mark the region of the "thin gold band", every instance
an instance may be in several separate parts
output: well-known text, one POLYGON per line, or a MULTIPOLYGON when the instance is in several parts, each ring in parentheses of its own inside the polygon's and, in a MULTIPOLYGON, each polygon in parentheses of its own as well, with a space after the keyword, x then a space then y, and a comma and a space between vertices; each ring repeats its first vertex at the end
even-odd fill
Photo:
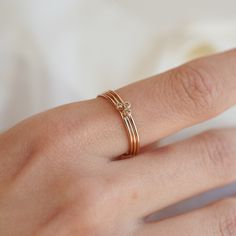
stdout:
POLYGON ((123 155, 126 156, 134 156, 138 154, 140 147, 140 140, 138 132, 136 125, 132 116, 130 103, 126 102, 122 101, 124 100, 114 91, 110 90, 98 96, 104 98, 108 100, 108 101, 112 103, 116 110, 118 110, 124 123, 129 140, 129 145, 130 147, 128 152, 123 155))

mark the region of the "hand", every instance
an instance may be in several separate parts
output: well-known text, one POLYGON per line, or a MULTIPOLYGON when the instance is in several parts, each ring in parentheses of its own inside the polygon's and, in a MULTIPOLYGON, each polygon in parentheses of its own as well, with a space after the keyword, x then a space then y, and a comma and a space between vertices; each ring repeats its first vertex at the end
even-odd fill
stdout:
MULTIPOLYGON (((231 129, 206 132, 190 139, 157 149, 146 149, 134 158, 114 161, 114 158, 128 151, 128 141, 123 123, 117 111, 104 98, 97 98, 92 100, 66 105, 35 116, 22 122, 0 136, 0 236, 126 236, 130 235, 145 236, 211 236, 236 235, 236 200, 228 199, 190 213, 153 223, 148 223, 143 219, 151 213, 194 195, 236 180, 236 129, 231 129)), ((139 130, 141 143, 143 147, 186 127, 193 125, 221 113, 236 102, 236 49, 228 52, 194 61, 160 75, 141 81, 118 90, 121 96, 131 102, 133 115, 139 130)))

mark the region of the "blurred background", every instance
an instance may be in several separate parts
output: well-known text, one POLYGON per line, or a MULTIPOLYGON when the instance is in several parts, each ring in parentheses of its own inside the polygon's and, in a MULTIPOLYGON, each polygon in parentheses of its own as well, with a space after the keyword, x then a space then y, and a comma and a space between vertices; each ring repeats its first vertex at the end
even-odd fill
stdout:
POLYGON ((144 0, 54 0, 0 0, 0 130, 4 130, 24 118, 37 112, 65 103, 95 97, 98 93, 110 88, 116 88, 163 71, 199 56, 235 47, 236 43, 236 0, 219 1, 209 0, 178 0, 174 1, 144 0))
MULTIPOLYGON (((164 71, 194 58, 235 47, 236 43, 236 0, 219 1, 211 0, 179 0, 173 1, 145 0, 41 0, 0 0, 0 132, 28 116, 61 104, 92 98, 104 90, 116 88, 141 79, 164 71)), ((229 126, 236 125, 236 109, 231 109, 219 117, 213 120, 186 130, 163 141, 167 143, 188 136, 210 127, 229 126)), ((229 187, 224 193, 232 192, 233 188, 229 187)))

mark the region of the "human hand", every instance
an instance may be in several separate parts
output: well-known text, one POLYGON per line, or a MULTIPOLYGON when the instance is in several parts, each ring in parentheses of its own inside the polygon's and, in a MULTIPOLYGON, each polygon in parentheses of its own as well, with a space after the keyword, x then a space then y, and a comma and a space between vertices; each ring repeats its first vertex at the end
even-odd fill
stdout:
MULTIPOLYGON (((236 180, 236 129, 209 131, 192 138, 165 147, 146 149, 133 158, 122 160, 113 160, 128 150, 128 142, 124 126, 116 110, 105 99, 97 98, 92 100, 62 106, 37 115, 22 122, 0 136, 0 236, 7 236, 113 236, 155 236, 209 236, 236 235, 236 200, 228 199, 195 211, 159 222, 148 223, 144 220, 147 215, 177 202, 213 188, 218 187, 236 180)), ((122 97, 131 102, 133 115, 138 127, 142 147, 161 139, 180 130, 213 117, 236 103, 236 49, 228 52, 197 60, 167 72, 122 88, 117 91, 122 97)))

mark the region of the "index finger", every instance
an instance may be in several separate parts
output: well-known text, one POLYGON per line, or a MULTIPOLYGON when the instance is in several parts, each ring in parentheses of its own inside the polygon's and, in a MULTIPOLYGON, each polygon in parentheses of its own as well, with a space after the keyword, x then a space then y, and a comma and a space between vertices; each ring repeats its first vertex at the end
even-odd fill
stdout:
MULTIPOLYGON (((121 97, 132 104, 132 113, 140 135, 141 146, 144 146, 176 132, 184 128, 206 120, 215 116, 236 103, 236 50, 232 50, 223 53, 199 59, 188 63, 156 76, 140 81, 117 90, 121 97)), ((86 133, 91 145, 90 148, 95 153, 110 158, 115 157, 127 152, 129 143, 126 134, 124 125, 117 111, 105 99, 98 98, 90 101, 86 109, 91 109, 87 114, 87 120, 86 133)))

